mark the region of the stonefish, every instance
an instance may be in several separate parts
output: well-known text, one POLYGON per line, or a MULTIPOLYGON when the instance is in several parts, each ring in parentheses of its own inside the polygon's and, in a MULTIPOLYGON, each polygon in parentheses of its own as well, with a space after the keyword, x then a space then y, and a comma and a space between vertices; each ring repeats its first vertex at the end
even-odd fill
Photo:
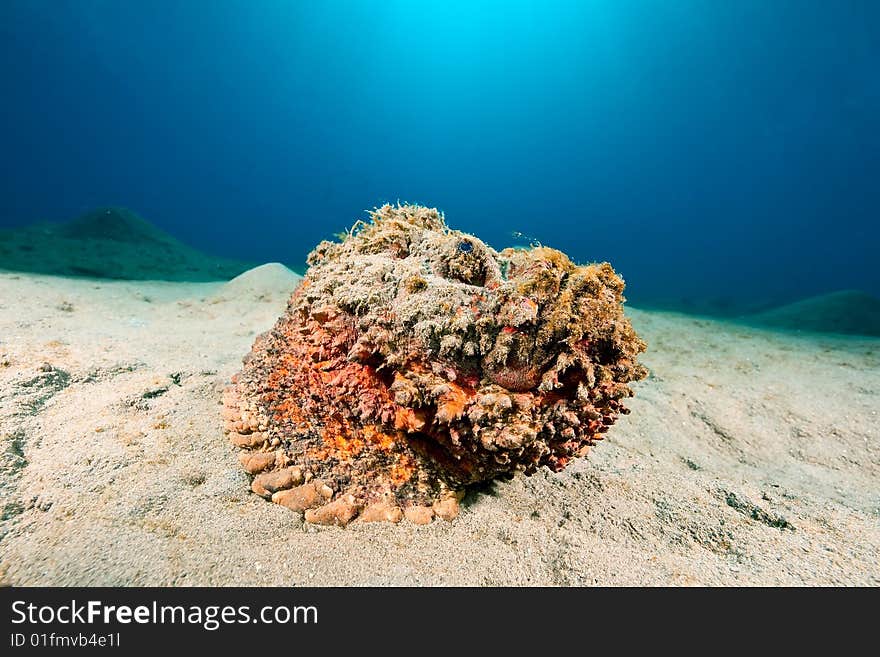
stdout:
POLYGON ((520 472, 530 475, 543 465, 557 472, 603 437, 620 414, 628 412, 621 401, 633 394, 629 384, 647 375, 636 356, 646 348, 623 313, 623 282, 608 263, 579 266, 559 251, 541 246, 495 251, 476 237, 448 228, 438 210, 409 205, 385 206, 373 212, 370 222, 358 222, 339 242, 321 241, 308 257, 309 269, 273 329, 259 336, 223 398, 227 431, 253 481, 252 491, 303 514, 307 522, 344 526, 353 520, 428 523, 435 517, 453 520, 467 486, 520 472))

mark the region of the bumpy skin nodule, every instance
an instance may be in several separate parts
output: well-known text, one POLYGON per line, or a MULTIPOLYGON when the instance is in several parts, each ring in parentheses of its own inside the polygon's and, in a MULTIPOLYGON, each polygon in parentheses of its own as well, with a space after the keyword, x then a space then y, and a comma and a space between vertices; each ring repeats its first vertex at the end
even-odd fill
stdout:
POLYGON ((387 205, 374 212, 370 223, 359 222, 340 243, 321 242, 309 256, 310 268, 273 329, 258 337, 224 398, 227 429, 245 468, 254 475, 253 491, 299 512, 310 522, 344 525, 353 519, 428 522, 435 516, 451 520, 467 485, 547 466, 557 472, 601 438, 625 408, 621 400, 633 394, 628 384, 647 374, 635 357, 646 348, 623 313, 623 282, 607 263, 576 266, 560 251, 543 247, 495 251, 475 237, 448 228, 436 209, 387 205))

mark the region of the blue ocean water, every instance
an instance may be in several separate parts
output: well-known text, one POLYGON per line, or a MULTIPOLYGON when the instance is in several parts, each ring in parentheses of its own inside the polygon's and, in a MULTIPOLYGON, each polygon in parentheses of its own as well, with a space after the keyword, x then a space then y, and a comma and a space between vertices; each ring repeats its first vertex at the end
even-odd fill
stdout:
POLYGON ((444 209, 451 226, 477 234, 498 248, 529 238, 563 249, 579 261, 610 260, 626 279, 632 303, 726 310, 763 307, 845 288, 880 296, 880 3, 865 1, 779 0, 607 0, 478 2, 234 0, 4 0, 0 5, 0 227, 70 218, 102 205, 128 206, 164 230, 209 253, 257 262, 280 261, 300 270, 310 249, 383 202, 412 201, 444 209))

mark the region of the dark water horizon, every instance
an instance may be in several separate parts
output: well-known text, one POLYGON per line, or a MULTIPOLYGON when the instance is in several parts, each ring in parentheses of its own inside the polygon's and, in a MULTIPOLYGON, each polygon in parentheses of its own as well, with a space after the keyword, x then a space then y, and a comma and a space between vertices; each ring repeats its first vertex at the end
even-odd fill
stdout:
POLYGON ((450 226, 476 234, 498 249, 532 240, 561 249, 579 261, 610 261, 626 280, 633 305, 736 314, 839 290, 857 290, 880 297, 880 184, 880 3, 848 1, 683 2, 587 0, 564 2, 285 2, 280 0, 196 2, 112 2, 96 0, 9 0, 0 5, 0 86, 2 93, 0 228, 46 221, 65 221, 104 205, 127 206, 166 232, 207 253, 256 263, 278 261, 300 271, 309 250, 385 202, 417 202, 444 210, 450 226))

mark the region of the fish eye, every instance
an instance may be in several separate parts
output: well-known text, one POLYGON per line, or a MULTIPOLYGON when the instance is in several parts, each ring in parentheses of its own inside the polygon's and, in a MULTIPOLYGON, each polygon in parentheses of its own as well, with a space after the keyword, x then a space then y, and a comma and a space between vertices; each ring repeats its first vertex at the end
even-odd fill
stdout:
POLYGON ((470 241, 463 240, 458 243, 457 247, 459 252, 464 253, 469 253, 473 251, 473 245, 470 241))

